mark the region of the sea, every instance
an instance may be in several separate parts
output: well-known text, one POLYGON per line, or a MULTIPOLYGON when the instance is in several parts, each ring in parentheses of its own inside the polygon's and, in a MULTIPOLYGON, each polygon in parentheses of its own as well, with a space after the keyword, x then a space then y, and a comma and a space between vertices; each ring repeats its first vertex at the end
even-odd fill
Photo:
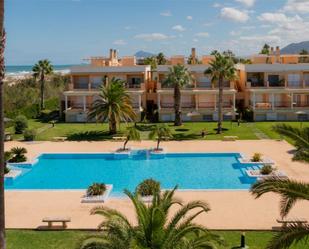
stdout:
MULTIPOLYGON (((11 66, 13 65, 7 65, 6 68, 6 76, 21 76, 29 74, 33 73, 32 72, 33 65, 17 65, 11 66)), ((74 66, 75 65, 53 65, 54 70, 56 73, 60 73, 64 74, 69 73, 70 67, 74 66)))

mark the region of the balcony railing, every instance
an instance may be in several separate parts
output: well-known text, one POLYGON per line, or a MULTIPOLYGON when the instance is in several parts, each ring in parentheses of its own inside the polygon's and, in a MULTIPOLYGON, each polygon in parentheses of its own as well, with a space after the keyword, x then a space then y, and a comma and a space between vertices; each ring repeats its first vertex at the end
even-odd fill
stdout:
POLYGON ((268 86, 271 87, 285 87, 285 81, 284 80, 280 80, 276 82, 268 82, 268 86))
POLYGON ((305 107, 309 107, 309 103, 303 102, 297 102, 292 105, 295 107, 302 107, 300 108, 305 107))
POLYGON ((161 104, 161 108, 173 108, 174 107, 174 103, 163 103, 161 102, 160 106, 161 104))
POLYGON ((272 104, 269 102, 256 102, 254 106, 254 104, 251 100, 250 102, 250 105, 254 107, 255 109, 266 110, 272 109, 272 104))
POLYGON ((215 102, 199 102, 198 105, 199 108, 205 108, 214 109, 215 107, 215 102))
POLYGON ((210 82, 197 82, 196 85, 197 88, 212 88, 212 83, 210 82))
POLYGON ((290 108, 291 106, 291 102, 289 101, 275 101, 274 103, 274 107, 277 108, 290 108))
POLYGON ((288 87, 291 88, 302 88, 302 83, 304 82, 300 81, 288 81, 287 84, 288 87))

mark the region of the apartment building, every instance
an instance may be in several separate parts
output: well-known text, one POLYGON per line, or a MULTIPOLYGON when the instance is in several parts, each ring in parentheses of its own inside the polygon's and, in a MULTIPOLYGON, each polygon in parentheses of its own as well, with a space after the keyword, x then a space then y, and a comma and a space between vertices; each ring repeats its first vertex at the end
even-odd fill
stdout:
POLYGON ((271 121, 296 120, 309 120, 309 63, 302 63, 302 56, 296 55, 280 55, 280 50, 277 46, 276 50, 272 49, 270 55, 262 55, 254 56, 251 60, 253 64, 242 65, 241 82, 241 90, 244 94, 245 106, 250 108, 253 112, 255 121, 263 121, 267 120, 271 121))
MULTIPOLYGON (((134 109, 140 118, 143 111, 156 110, 161 121, 174 121, 174 106, 173 89, 165 83, 170 67, 179 64, 185 65, 192 74, 194 79, 192 83, 181 90, 181 101, 182 117, 184 121, 214 121, 218 119, 218 87, 212 84, 210 78, 204 74, 214 56, 207 56, 197 57, 195 49, 191 51, 190 60, 191 64, 187 64, 187 58, 181 55, 169 58, 166 65, 159 65, 156 70, 152 71, 149 65, 137 65, 135 57, 131 56, 119 58, 116 51, 111 49, 108 57, 91 57, 88 65, 71 67, 71 82, 68 89, 64 91, 62 105, 66 122, 86 122, 88 109, 99 93, 98 87, 102 84, 108 84, 113 77, 125 81, 127 90, 132 98, 134 109)), ((254 120, 258 121, 267 120, 309 120, 309 63, 302 63, 301 57, 297 55, 281 55, 278 46, 274 51, 272 47, 270 55, 258 55, 251 58, 252 64, 236 64, 238 80, 224 82, 223 112, 224 120, 235 119, 237 104, 242 103, 241 107, 250 108, 253 112, 254 120)))

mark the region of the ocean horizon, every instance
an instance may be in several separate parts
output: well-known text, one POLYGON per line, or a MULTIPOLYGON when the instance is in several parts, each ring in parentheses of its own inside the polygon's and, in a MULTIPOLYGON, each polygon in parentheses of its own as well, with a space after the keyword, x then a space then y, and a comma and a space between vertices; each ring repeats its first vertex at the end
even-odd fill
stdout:
MULTIPOLYGON (((7 65, 6 68, 6 75, 9 76, 20 75, 24 75, 32 73, 32 71, 33 65, 7 65)), ((55 72, 64 73, 68 73, 70 68, 71 67, 77 65, 77 64, 69 64, 65 65, 53 65, 54 70, 55 72)))

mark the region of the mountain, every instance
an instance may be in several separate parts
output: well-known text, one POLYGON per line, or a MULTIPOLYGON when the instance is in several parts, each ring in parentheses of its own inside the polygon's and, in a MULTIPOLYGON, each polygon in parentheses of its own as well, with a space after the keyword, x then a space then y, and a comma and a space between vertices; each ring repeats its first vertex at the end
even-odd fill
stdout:
POLYGON ((142 50, 137 52, 136 51, 135 56, 138 58, 145 58, 150 57, 156 55, 154 54, 149 52, 143 51, 142 50))
POLYGON ((284 54, 299 54, 299 52, 303 49, 307 50, 308 52, 309 50, 309 41, 303 41, 305 42, 296 43, 292 43, 282 49, 281 48, 281 53, 284 54))

